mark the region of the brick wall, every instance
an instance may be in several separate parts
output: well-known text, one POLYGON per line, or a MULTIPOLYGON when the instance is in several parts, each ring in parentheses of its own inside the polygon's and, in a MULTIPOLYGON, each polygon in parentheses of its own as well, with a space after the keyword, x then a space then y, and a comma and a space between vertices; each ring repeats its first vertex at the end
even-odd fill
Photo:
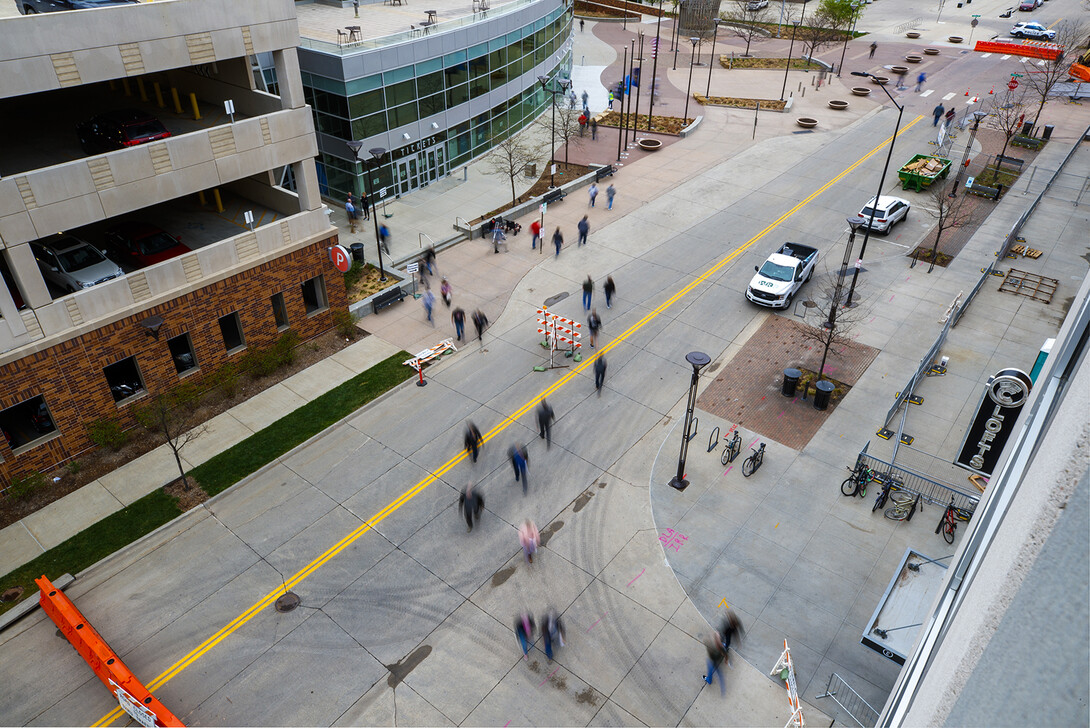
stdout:
POLYGON ((248 348, 270 346, 280 335, 274 319, 270 296, 283 292, 290 326, 304 341, 332 328, 332 311, 347 307, 343 277, 331 264, 326 248, 338 241, 332 237, 208 286, 0 367, 0 410, 42 394, 60 435, 15 456, 4 437, 0 437, 0 473, 7 478, 34 470, 44 471, 93 446, 87 435, 86 425, 102 418, 119 420, 126 427, 133 423, 125 403, 115 403, 102 368, 131 356, 135 358, 147 392, 166 392, 191 376, 201 377, 215 371, 229 360, 237 361, 246 350, 227 355, 218 321, 219 317, 237 311, 248 348), (166 341, 182 333, 189 333, 199 371, 184 377, 178 375, 166 341), (329 308, 308 317, 302 296, 302 282, 323 274, 329 308), (139 322, 155 314, 165 319, 157 339, 149 336, 139 322))

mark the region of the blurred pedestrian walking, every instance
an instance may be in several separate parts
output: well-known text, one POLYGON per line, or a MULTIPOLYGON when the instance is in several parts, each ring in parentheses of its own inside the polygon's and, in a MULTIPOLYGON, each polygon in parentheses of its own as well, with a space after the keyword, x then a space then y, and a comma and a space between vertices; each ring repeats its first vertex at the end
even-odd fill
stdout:
POLYGON ((590 334, 590 344, 592 348, 595 348, 597 343, 599 331, 601 327, 601 320, 594 308, 588 318, 588 327, 590 334))
POLYGON ((423 260, 428 274, 433 276, 435 271, 434 268, 436 261, 436 253, 433 246, 429 246, 423 253, 423 260))
POLYGON ((739 617, 733 610, 728 609, 719 630, 722 641, 725 659, 729 662, 729 656, 728 651, 731 645, 733 638, 736 637, 740 640, 744 638, 744 628, 739 617))
POLYGON ((453 310, 451 318, 455 328, 457 341, 462 341, 464 336, 465 316, 464 309, 457 307, 453 310))
POLYGON ((556 252, 556 256, 558 257, 562 246, 564 241, 559 226, 558 226, 555 231, 553 235, 553 242, 555 246, 556 252))
POLYGON ((595 383, 596 390, 599 396, 601 395, 601 391, 604 381, 607 365, 605 358, 600 355, 595 361, 594 367, 595 383))
POLYGON ((876 42, 872 42, 870 45, 869 59, 873 59, 878 46, 876 42))
POLYGON ((588 216, 584 215, 577 225, 578 235, 577 246, 586 244, 589 231, 589 225, 588 216))
POLYGON ((494 249, 494 253, 498 254, 500 252, 498 248, 501 243, 504 245, 505 251, 507 250, 506 236, 501 224, 497 223, 493 225, 493 233, 492 233, 494 249))
POLYGON ((345 210, 349 221, 351 233, 356 233, 357 230, 358 214, 352 194, 348 194, 345 205, 345 210))
POLYGON ((516 484, 520 481, 520 475, 522 484, 523 493, 527 494, 528 484, 527 470, 528 460, 528 453, 525 446, 515 444, 510 447, 509 454, 514 471, 516 484))
POLYGON ((525 611, 517 616, 515 623, 515 633, 525 657, 527 657, 529 648, 533 644, 536 625, 532 616, 528 611, 525 611))
POLYGON ((354 204, 358 213, 362 211, 364 221, 365 220, 370 220, 370 212, 368 203, 368 199, 365 194, 361 193, 358 198, 358 200, 354 204))
POLYGON ((616 192, 614 185, 611 183, 607 188, 606 192, 607 196, 607 203, 608 201, 607 209, 612 211, 614 199, 616 192))
POLYGON ((462 510, 467 523, 467 532, 471 532, 475 523, 480 521, 480 514, 484 507, 484 500, 483 495, 478 494, 472 485, 467 485, 460 495, 459 500, 459 506, 462 510))
POLYGON ((615 284, 611 276, 608 276, 603 286, 603 290, 605 297, 607 308, 611 308, 611 301, 616 289, 615 284))
POLYGON ((589 204, 591 207, 595 207, 595 203, 598 192, 598 187, 596 183, 592 183, 588 190, 589 200, 589 204))
POLYGON ((717 674, 719 678, 721 692, 721 696, 725 696, 725 684, 722 672, 722 665, 726 656, 722 643, 720 632, 714 631, 707 635, 704 641, 707 653, 707 671, 703 678, 707 685, 712 685, 713 676, 717 674))
POLYGON ((927 77, 925 72, 920 72, 917 78, 917 81, 915 89, 916 92, 921 92, 923 85, 926 81, 927 77))
POLYGON ((541 221, 536 219, 531 223, 530 230, 532 234, 532 249, 536 249, 538 243, 541 237, 541 221))
POLYGON ((447 308, 450 308, 452 301, 452 287, 446 278, 444 276, 440 289, 442 298, 447 308))
POLYGON ((582 301, 583 307, 585 311, 589 311, 591 307, 591 302, 593 293, 594 285, 592 278, 588 275, 588 276, 582 285, 582 292, 583 290, 582 301))
POLYGON ((544 648, 546 656, 549 661, 553 661, 554 645, 564 648, 566 636, 561 618, 556 609, 550 607, 542 618, 541 630, 544 648))
POLYGON ((597 117, 592 117, 590 121, 591 135, 592 141, 597 139, 596 138, 598 128, 598 124, 596 118, 597 117))
POLYGON ((945 108, 941 102, 933 109, 933 126, 937 126, 940 120, 943 116, 945 112, 945 108))
POLYGON ((540 535, 538 529, 531 519, 526 519, 518 530, 519 541, 524 553, 527 563, 533 564, 533 554, 537 551, 540 541, 540 535))
POLYGON ((554 411, 544 398, 542 399, 536 411, 537 422, 539 427, 539 434, 541 439, 546 439, 547 443, 547 450, 551 445, 551 424, 555 419, 555 415, 554 411))
POLYGON ((480 309, 476 309, 473 313, 472 318, 480 344, 481 349, 483 349, 483 332, 487 327, 489 322, 486 316, 480 309))
POLYGON ((472 421, 467 421, 464 439, 465 450, 471 455, 473 464, 477 462, 480 447, 483 442, 482 436, 479 430, 472 421))
POLYGON ((433 309, 435 301, 434 295, 430 289, 424 291, 422 298, 422 302, 427 314, 427 320, 434 328, 433 313, 433 309))
POLYGON ((945 115, 945 126, 948 133, 956 117, 956 111, 953 107, 947 111, 945 115))
POLYGON ((391 237, 391 233, 388 227, 384 224, 382 224, 379 229, 380 241, 384 252, 388 255, 390 254, 389 241, 391 237))

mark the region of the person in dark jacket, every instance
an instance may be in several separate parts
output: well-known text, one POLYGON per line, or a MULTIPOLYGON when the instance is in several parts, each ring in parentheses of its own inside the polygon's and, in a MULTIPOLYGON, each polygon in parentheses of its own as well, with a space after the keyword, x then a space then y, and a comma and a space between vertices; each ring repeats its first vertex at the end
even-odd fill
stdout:
POLYGON ((551 446, 551 425, 555 418, 555 414, 553 410, 546 400, 542 399, 536 411, 540 437, 547 440, 547 448, 551 446))
POLYGON ((467 485, 460 495, 459 500, 459 506, 462 510, 467 523, 467 532, 472 531, 475 521, 479 522, 480 514, 484 507, 484 498, 474 490, 472 485, 467 485))
POLYGON ((479 430, 473 422, 469 421, 466 426, 464 441, 466 451, 471 455, 473 464, 477 462, 480 446, 483 442, 481 434, 479 430))

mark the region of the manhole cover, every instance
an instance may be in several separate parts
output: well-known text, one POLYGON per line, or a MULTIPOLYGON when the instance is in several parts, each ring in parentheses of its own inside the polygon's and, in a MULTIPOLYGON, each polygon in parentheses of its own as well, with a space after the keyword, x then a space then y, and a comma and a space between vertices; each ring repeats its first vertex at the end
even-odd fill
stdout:
POLYGON ((562 292, 551 297, 545 300, 544 307, 550 307, 569 296, 569 292, 562 292))
POLYGON ((24 587, 20 586, 17 586, 4 591, 0 596, 0 602, 12 602, 18 599, 24 592, 24 587))
POLYGON ((293 592, 287 592, 276 600, 275 607, 276 611, 283 613, 289 612, 295 609, 300 603, 300 598, 293 592))

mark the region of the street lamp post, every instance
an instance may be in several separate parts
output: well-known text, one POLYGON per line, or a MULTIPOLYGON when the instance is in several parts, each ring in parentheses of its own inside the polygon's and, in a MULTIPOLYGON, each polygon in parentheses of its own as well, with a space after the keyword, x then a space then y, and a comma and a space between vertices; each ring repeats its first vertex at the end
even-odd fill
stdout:
POLYGON ((551 147, 550 170, 550 189, 555 187, 555 171, 556 162, 555 158, 556 112, 556 95, 565 93, 567 87, 570 82, 565 79, 559 79, 558 82, 561 87, 559 90, 550 89, 548 86, 550 78, 543 75, 538 77, 539 82, 544 90, 552 95, 552 124, 551 147))
MULTIPOLYGON (((653 111, 655 92, 655 87, 657 72, 657 58, 659 54, 660 32, 663 7, 663 0, 659 0, 659 14, 656 25, 656 36, 653 48, 653 61, 648 119, 648 124, 647 128, 650 132, 653 115, 653 111)), ((641 77, 641 84, 643 80, 641 77)))
MULTIPOLYGON (((382 242, 379 230, 375 195, 373 189, 372 174, 365 163, 365 185, 372 209, 372 218, 374 222, 375 235, 378 254, 380 273, 380 282, 386 282, 387 278, 385 274, 382 250, 382 242)), ((386 152, 385 149, 376 147, 368 150, 377 168, 386 152)), ((354 140, 346 143, 352 151, 354 158, 360 162, 359 153, 363 142, 354 140)))
POLYGON ((683 429, 683 437, 676 476, 670 480, 669 485, 682 492, 690 483, 684 478, 688 443, 690 439, 690 429, 695 408, 697 388, 701 369, 710 363, 710 357, 703 352, 693 351, 686 355, 686 360, 693 368, 683 429))
POLYGON ((834 300, 831 305, 828 320, 823 324, 825 328, 831 329, 835 328, 836 316, 840 303, 844 280, 851 257, 857 230, 865 221, 859 216, 845 219, 850 229, 849 238, 847 242, 842 265, 838 273, 834 296, 834 300))
POLYGON ((980 123, 987 115, 987 112, 981 110, 973 111, 974 120, 974 124, 972 128, 970 137, 966 146, 962 162, 955 177, 949 197, 955 198, 960 187, 962 176, 968 162, 968 157, 980 123))
POLYGON ((686 98, 685 109, 683 115, 683 124, 687 118, 687 111, 691 94, 691 87, 695 56, 697 47, 701 39, 697 37, 691 37, 690 41, 693 47, 693 54, 690 61, 690 70, 686 94, 686 98))
POLYGON ((709 60, 709 72, 706 93, 706 97, 710 95, 710 86, 712 74, 712 69, 715 62, 715 51, 718 27, 721 22, 720 18, 714 18, 713 45, 711 51, 711 56, 709 60))
POLYGON ((785 69, 785 74, 783 84, 781 91, 780 101, 784 101, 784 95, 786 90, 786 86, 793 50, 793 45, 798 27, 801 24, 800 21, 793 21, 793 27, 789 52, 785 69))
POLYGON ((856 3, 852 5, 852 14, 850 28, 845 37, 840 64, 838 67, 837 76, 839 78, 841 77, 841 73, 844 62, 848 40, 854 37, 854 31, 856 22, 858 18, 858 12, 861 6, 860 4, 856 3))
MULTIPOLYGON (((884 84, 878 84, 890 100, 898 109, 898 115, 893 136, 890 141, 889 148, 874 201, 871 205, 871 213, 864 234, 859 256, 856 262, 852 280, 845 306, 850 308, 856 286, 860 268, 873 225, 880 196, 884 187, 884 181, 887 174, 903 113, 904 107, 897 103, 884 84)), ((873 73, 853 71, 851 75, 864 77, 875 78, 873 73)))

